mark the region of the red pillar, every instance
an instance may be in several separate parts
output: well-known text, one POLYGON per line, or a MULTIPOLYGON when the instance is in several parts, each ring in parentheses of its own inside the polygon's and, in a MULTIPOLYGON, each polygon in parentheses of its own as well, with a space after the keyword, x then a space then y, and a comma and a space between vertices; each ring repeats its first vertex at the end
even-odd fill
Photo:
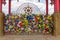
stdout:
MULTIPOLYGON (((59 0, 59 9, 60 9, 60 0, 59 0)), ((60 10, 59 10, 60 11, 60 10)))
POLYGON ((48 0, 46 0, 46 15, 48 15, 48 0))
POLYGON ((11 13, 11 0, 9 0, 8 4, 9 2, 9 6, 8 11, 10 15, 11 13))
POLYGON ((0 12, 2 12, 2 0, 0 0, 0 12))
POLYGON ((54 12, 60 12, 60 0, 54 0, 54 12))

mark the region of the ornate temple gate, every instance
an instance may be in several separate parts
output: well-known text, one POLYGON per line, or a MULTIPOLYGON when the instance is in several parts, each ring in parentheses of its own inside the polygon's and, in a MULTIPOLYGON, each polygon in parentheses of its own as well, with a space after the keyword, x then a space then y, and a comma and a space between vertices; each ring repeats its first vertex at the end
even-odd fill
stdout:
MULTIPOLYGON (((51 0, 51 4, 54 4, 54 11, 53 18, 54 16, 55 25, 54 23, 55 27, 54 34, 56 35, 60 35, 60 30, 59 32, 60 26, 60 0, 51 0)), ((2 12, 2 4, 6 5, 4 4, 6 4, 6 0, 0 0, 0 16, 2 16, 0 18, 0 35, 1 35, 5 34, 3 32, 3 27, 2 29, 3 25, 3 19, 1 19, 1 18, 5 18, 3 17, 2 17, 4 14, 2 12), (1 22, 1 20, 2 20, 2 21, 1 22)), ((8 8, 10 15, 11 13, 11 0, 9 0, 9 8, 8 8)), ((48 14, 48 0, 46 0, 46 14, 48 14)), ((40 1, 41 0, 39 0, 39 1, 40 1)))

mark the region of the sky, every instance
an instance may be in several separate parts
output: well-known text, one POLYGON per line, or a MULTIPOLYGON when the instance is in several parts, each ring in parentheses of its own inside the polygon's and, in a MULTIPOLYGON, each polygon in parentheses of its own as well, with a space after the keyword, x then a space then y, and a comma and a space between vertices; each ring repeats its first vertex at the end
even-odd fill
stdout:
MULTIPOLYGON (((19 2, 16 1, 18 0, 12 0, 12 4, 11 7, 12 5, 11 10, 12 8, 11 12, 14 13, 21 4, 28 2, 30 2, 36 5, 37 7, 38 5, 38 7, 41 11, 41 12, 43 15, 46 11, 46 4, 45 0, 40 0, 40 2, 37 1, 39 0, 19 0, 19 2)), ((5 6, 4 4, 2 8, 4 13, 7 14, 8 14, 8 0, 6 1, 6 5, 5 6)), ((49 11, 48 9, 49 14, 53 14, 54 10, 54 5, 51 6, 50 4, 50 0, 49 1, 49 11)))

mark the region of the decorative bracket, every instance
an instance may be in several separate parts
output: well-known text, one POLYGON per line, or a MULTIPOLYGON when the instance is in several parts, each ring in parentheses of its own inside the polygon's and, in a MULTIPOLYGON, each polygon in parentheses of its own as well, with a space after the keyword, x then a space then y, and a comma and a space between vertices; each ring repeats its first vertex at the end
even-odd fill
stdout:
POLYGON ((2 0, 2 4, 6 5, 6 0, 2 0))

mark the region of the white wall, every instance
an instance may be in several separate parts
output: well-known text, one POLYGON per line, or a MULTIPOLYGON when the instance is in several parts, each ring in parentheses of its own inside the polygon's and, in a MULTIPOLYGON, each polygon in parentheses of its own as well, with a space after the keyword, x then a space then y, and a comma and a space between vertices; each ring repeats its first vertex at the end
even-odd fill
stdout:
MULTIPOLYGON (((19 0, 19 2, 18 2, 14 0, 12 0, 12 9, 11 7, 12 11, 12 12, 16 11, 19 5, 20 6, 22 3, 27 2, 31 2, 38 6, 43 14, 44 13, 45 13, 46 8, 45 5, 45 0, 43 1, 41 0, 40 3, 36 0, 19 0)), ((5 6, 3 4, 3 8, 2 8, 4 13, 7 14, 8 14, 8 4, 8 0, 6 1, 7 3, 5 6)), ((49 14, 53 14, 54 10, 54 6, 51 6, 50 4, 50 0, 49 1, 49 14)))

